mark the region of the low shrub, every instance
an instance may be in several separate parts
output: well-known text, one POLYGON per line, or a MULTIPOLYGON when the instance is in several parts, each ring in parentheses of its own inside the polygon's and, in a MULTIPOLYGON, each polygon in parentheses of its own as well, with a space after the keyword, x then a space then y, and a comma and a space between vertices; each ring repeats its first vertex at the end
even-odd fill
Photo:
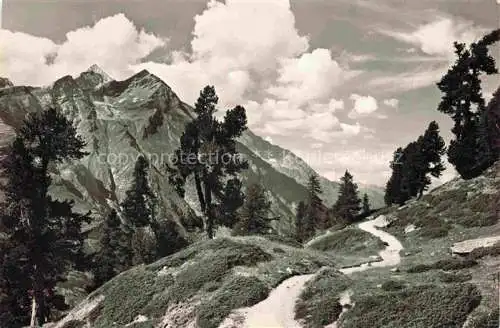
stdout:
POLYGON ((124 325, 132 322, 137 315, 141 314, 142 310, 150 301, 157 292, 162 290, 173 283, 171 277, 158 276, 155 274, 144 269, 144 267, 137 267, 119 275, 103 286, 106 296, 104 299, 102 308, 93 327, 110 327, 114 325, 124 325))
POLYGON ((391 280, 384 282, 381 287, 382 290, 389 291, 397 291, 405 288, 406 286, 404 282, 396 280, 391 280))
POLYGON ((489 247, 481 247, 473 250, 468 256, 471 259, 475 260, 480 259, 487 256, 491 256, 495 257, 500 255, 500 242, 498 242, 494 245, 489 247))
POLYGON ((467 319, 468 315, 480 304, 481 295, 477 287, 471 284, 456 284, 443 287, 433 286, 413 287, 401 291, 374 295, 366 295, 356 298, 356 305, 343 316, 342 327, 347 328, 372 327, 411 328, 419 327, 434 328, 461 328, 467 319))
POLYGON ((472 275, 468 273, 450 272, 441 272, 439 275, 439 279, 441 282, 448 283, 463 283, 468 281, 472 279, 472 275))
POLYGON ((202 257, 179 272, 174 283, 171 288, 170 294, 172 302, 184 301, 190 298, 207 283, 213 283, 219 281, 227 275, 234 266, 253 266, 259 262, 272 260, 272 256, 256 245, 236 243, 231 241, 228 245, 232 246, 219 249, 213 253, 209 253, 202 257))
POLYGON ((198 308, 197 323, 199 327, 208 328, 217 328, 224 319, 230 314, 233 309, 251 306, 265 299, 269 293, 269 289, 262 281, 255 277, 235 276, 225 282, 219 290, 209 299, 201 304, 198 308))
POLYGON ((303 320, 306 328, 321 328, 337 320, 342 311, 342 307, 339 302, 339 297, 340 293, 348 288, 351 284, 350 279, 333 269, 325 269, 319 273, 314 278, 307 282, 296 304, 295 311, 295 320, 303 320))
POLYGON ((471 258, 467 258, 463 259, 459 258, 450 258, 448 259, 440 260, 430 264, 419 264, 411 267, 407 269, 407 273, 418 273, 425 272, 431 270, 436 270, 440 269, 446 271, 458 270, 472 267, 478 264, 478 262, 471 258))
POLYGON ((345 251, 350 249, 353 250, 358 251, 362 249, 370 247, 374 251, 383 249, 384 246, 381 240, 366 232, 355 228, 348 228, 333 232, 319 239, 310 245, 310 247, 321 251, 345 251))

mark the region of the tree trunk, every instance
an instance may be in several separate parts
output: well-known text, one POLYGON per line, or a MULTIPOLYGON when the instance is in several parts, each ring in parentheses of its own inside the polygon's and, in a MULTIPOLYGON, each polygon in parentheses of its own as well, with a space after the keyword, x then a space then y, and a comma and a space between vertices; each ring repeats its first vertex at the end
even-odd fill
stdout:
POLYGON ((36 328, 37 326, 36 318, 37 308, 37 304, 36 299, 34 293, 33 294, 32 301, 31 318, 30 324, 30 328, 36 328))
POLYGON ((206 209, 206 204, 204 196, 202 189, 201 180, 198 173, 199 172, 195 172, 195 183, 201 210, 202 213, 205 213, 206 209))
POLYGON ((214 216, 212 202, 212 194, 209 181, 206 181, 209 179, 205 179, 205 194, 205 202, 206 200, 205 206, 206 210, 205 212, 207 220, 207 227, 206 225, 207 233, 209 239, 213 239, 214 235, 214 216))

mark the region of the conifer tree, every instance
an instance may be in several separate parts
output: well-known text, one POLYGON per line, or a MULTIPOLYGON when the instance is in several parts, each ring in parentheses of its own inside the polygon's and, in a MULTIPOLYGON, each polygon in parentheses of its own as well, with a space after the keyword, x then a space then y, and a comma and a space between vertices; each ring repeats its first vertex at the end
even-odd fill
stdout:
POLYGON ((128 236, 132 253, 132 260, 128 266, 144 263, 150 263, 156 259, 156 236, 155 232, 152 228, 156 219, 154 216, 154 210, 156 198, 149 184, 148 175, 149 164, 144 156, 139 156, 135 165, 134 169, 132 186, 126 193, 125 199, 122 203, 122 213, 126 221, 126 229, 128 236))
POLYGON ((428 189, 431 181, 428 175, 430 174, 432 177, 439 178, 445 169, 444 164, 442 161, 442 157, 446 151, 445 142, 439 133, 439 125, 433 120, 429 125, 423 136, 420 137, 417 142, 419 146, 419 150, 421 154, 420 158, 421 158, 423 162, 419 173, 418 194, 419 198, 421 197, 424 191, 428 189))
POLYGON ((363 197, 362 204, 362 213, 363 215, 367 215, 371 212, 370 205, 368 196, 365 192, 363 197))
POLYGON ((403 177, 402 172, 403 158, 404 154, 403 149, 400 147, 394 152, 393 159, 390 164, 390 168, 392 169, 392 174, 390 178, 387 183, 385 193, 384 199, 385 203, 389 206, 395 203, 401 203, 402 199, 401 190, 401 186, 403 177))
POLYGON ((476 43, 472 43, 468 49, 464 43, 454 42, 456 61, 437 85, 443 94, 438 110, 451 116, 455 123, 452 131, 456 138, 451 141, 447 152, 449 162, 453 165, 463 178, 467 179, 475 177, 491 165, 494 160, 492 155, 491 146, 488 142, 486 123, 483 119, 485 108, 485 102, 481 90, 481 79, 482 75, 498 74, 498 70, 495 66, 495 60, 489 53, 488 47, 500 40, 500 29, 490 33, 476 43))
POLYGON ((403 151, 402 164, 402 178, 399 192, 400 196, 399 195, 400 204, 403 204, 412 197, 417 195, 419 190, 424 187, 425 183, 421 175, 425 172, 426 164, 418 142, 414 141, 414 142, 409 143, 403 151))
POLYGON ((322 229, 326 229, 328 225, 328 217, 326 214, 326 209, 320 196, 322 193, 322 191, 318 176, 314 173, 309 176, 307 187, 308 194, 307 201, 306 221, 310 226, 306 227, 306 231, 311 231, 313 236, 316 228, 322 229))
POLYGON ((277 219, 269 217, 271 209, 271 202, 269 201, 264 188, 259 184, 253 184, 248 187, 245 201, 241 209, 240 221, 235 226, 234 230, 235 234, 243 235, 250 234, 263 234, 267 233, 272 229, 271 225, 271 221, 277 219))
POLYGON ((157 249, 156 254, 158 258, 164 257, 174 253, 188 245, 188 241, 182 237, 178 230, 177 224, 172 220, 167 220, 160 222, 156 222, 153 227, 157 238, 156 239, 157 249))
POLYGON ((236 177, 234 177, 226 182, 224 193, 219 207, 219 213, 220 223, 225 226, 232 229, 237 222, 239 218, 237 212, 239 208, 243 205, 245 200, 245 196, 242 190, 242 182, 236 177))
POLYGON ((304 223, 306 213, 307 209, 306 204, 302 201, 300 201, 297 206, 296 210, 295 221, 295 236, 297 241, 302 243, 303 242, 307 239, 306 234, 304 223))
POLYGON ((136 230, 131 234, 132 266, 143 264, 148 264, 154 262, 158 258, 157 251, 157 236, 151 225, 146 226, 134 229, 136 230))
POLYGON ((213 86, 207 86, 201 92, 194 109, 196 115, 194 119, 187 124, 180 140, 180 148, 176 150, 175 155, 174 167, 167 166, 170 183, 174 186, 181 197, 185 194, 184 186, 188 177, 193 176, 201 211, 204 213, 206 230, 209 238, 213 238, 215 229, 217 224, 216 213, 220 208, 225 188, 225 180, 229 177, 236 177, 239 172, 248 167, 248 163, 242 159, 236 148, 236 140, 247 128, 247 121, 244 107, 237 106, 227 111, 223 121, 219 121, 215 116, 218 99, 213 86))
POLYGON ((76 214, 72 210, 73 202, 53 200, 48 191, 51 181, 49 173, 49 166, 69 160, 80 159, 86 155, 83 151, 85 143, 77 134, 72 122, 52 108, 41 113, 30 114, 24 122, 6 156, 2 162, 2 168, 6 183, 2 186, 5 196, 1 209, 0 224, 3 234, 0 252, 0 290, 4 296, 0 301, 0 309, 11 313, 1 313, 2 327, 18 327, 26 325, 41 325, 50 320, 51 312, 62 298, 55 293, 56 284, 64 280, 69 269, 80 264, 83 257, 83 245, 84 237, 81 231, 81 223, 91 220, 89 215, 76 214))
POLYGON ((97 255, 95 256, 94 263, 92 270, 94 275, 94 288, 97 288, 119 273, 128 269, 132 261, 132 251, 129 236, 124 229, 124 227, 115 210, 112 210, 106 218, 100 240, 101 248, 97 255))
POLYGON ((127 190, 125 199, 121 205, 123 210, 123 214, 126 219, 128 224, 138 228, 145 227, 151 224, 154 220, 153 216, 154 214, 154 210, 153 205, 156 197, 150 187, 148 180, 148 174, 149 164, 144 156, 139 156, 134 167, 133 180, 131 188, 127 190))
POLYGON ((340 192, 339 197, 334 206, 334 213, 344 219, 348 223, 353 223, 355 220, 361 209, 360 205, 361 201, 358 195, 358 186, 354 182, 353 177, 347 169, 345 173, 341 179, 340 192))

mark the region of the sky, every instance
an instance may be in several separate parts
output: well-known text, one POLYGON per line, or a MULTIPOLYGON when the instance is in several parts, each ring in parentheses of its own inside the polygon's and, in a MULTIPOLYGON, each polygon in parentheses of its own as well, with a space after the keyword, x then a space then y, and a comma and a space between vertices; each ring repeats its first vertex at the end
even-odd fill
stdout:
MULTIPOLYGON (((273 143, 294 151, 325 177, 337 181, 347 168, 359 183, 384 186, 390 173, 389 162, 395 149, 416 139, 433 119, 437 121, 446 140, 450 140, 451 119, 435 110, 441 95, 435 84, 454 61, 453 41, 471 42, 499 26, 500 6, 496 0, 299 0, 227 0, 223 2, 212 0, 3 0, 0 36, 0 76, 7 77, 17 84, 46 85, 67 74, 76 75, 95 63, 115 79, 124 79, 143 68, 160 77, 187 103, 193 104, 204 85, 214 85, 219 96, 221 112, 238 104, 246 108, 251 130, 273 143)), ((499 85, 498 76, 485 79, 483 90, 487 98, 499 85)), ((438 183, 451 178, 457 174, 450 167, 438 183)), ((500 61, 500 49, 495 47, 493 53, 500 61)))

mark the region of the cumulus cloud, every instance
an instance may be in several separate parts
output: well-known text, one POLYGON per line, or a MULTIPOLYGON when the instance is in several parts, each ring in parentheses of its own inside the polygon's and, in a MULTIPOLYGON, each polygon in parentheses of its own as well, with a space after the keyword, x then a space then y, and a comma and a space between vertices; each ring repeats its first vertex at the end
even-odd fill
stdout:
POLYGON ((447 17, 438 17, 437 19, 429 23, 419 26, 416 30, 409 32, 392 31, 382 30, 381 33, 392 37, 398 40, 412 45, 416 47, 425 54, 433 56, 439 56, 447 58, 453 57, 453 41, 459 41, 469 43, 474 41, 486 32, 487 29, 476 26, 471 22, 447 17))
POLYGON ((296 106, 301 106, 311 101, 320 101, 328 98, 334 87, 338 85, 341 81, 343 72, 338 63, 331 58, 330 50, 325 49, 315 49, 310 53, 306 53, 297 58, 283 59, 279 71, 279 76, 277 80, 277 85, 272 86, 266 91, 270 94, 280 99, 286 99, 296 106))
POLYGON ((130 66, 137 64, 154 50, 165 45, 167 41, 147 32, 137 30, 133 23, 122 14, 118 14, 101 20, 91 27, 89 26, 67 33, 65 41, 61 44, 57 44, 48 39, 36 37, 22 33, 14 33, 7 30, 0 30, 0 48, 2 52, 1 66, 3 75, 11 79, 14 83, 21 84, 43 85, 48 84, 65 75, 75 75, 95 64, 102 67, 115 78, 124 78, 133 73, 134 69, 130 66))
POLYGON ((399 105, 399 100, 394 98, 390 98, 392 99, 386 99, 383 101, 384 105, 394 108, 397 108, 399 105))
POLYGON ((374 97, 370 96, 364 96, 356 94, 352 94, 350 97, 351 100, 354 101, 354 106, 352 110, 348 116, 353 119, 359 117, 370 115, 378 109, 378 105, 377 101, 374 97))

